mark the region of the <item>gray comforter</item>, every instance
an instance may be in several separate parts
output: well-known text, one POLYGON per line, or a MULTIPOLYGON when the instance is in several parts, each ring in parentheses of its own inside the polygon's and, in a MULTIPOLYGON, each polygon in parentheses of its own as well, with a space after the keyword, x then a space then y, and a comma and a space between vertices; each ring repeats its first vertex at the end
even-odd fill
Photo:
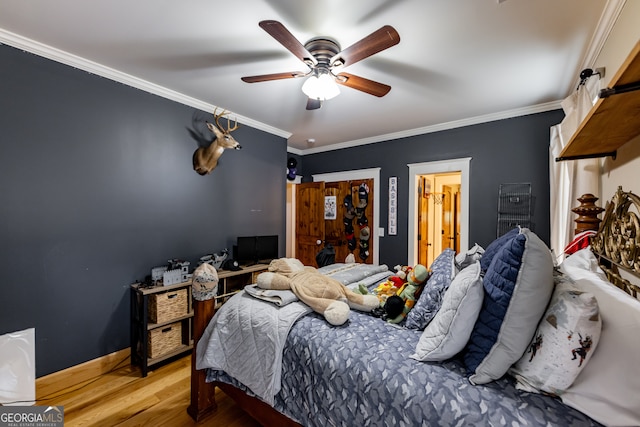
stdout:
MULTIPOLYGON (((577 427, 600 426, 580 412, 565 405, 557 398, 517 390, 513 380, 507 377, 485 385, 474 386, 468 381, 464 365, 455 359, 445 362, 419 362, 407 356, 414 352, 422 331, 398 328, 370 315, 353 312, 348 324, 338 327, 331 326, 314 312, 304 316, 295 323, 287 338, 282 360, 282 385, 273 405, 276 409, 307 427, 343 426, 392 427, 476 426, 543 427, 577 427)), ((222 371, 209 370, 207 380, 228 382, 242 389, 240 384, 222 371)))
MULTIPOLYGON (((196 369, 208 368, 227 372, 267 403, 273 404, 275 395, 281 390, 282 355, 285 343, 292 325, 301 317, 311 312, 310 308, 299 300, 282 305, 259 299, 243 291, 229 299, 215 314, 205 331, 196 349, 196 369)), ((385 266, 374 266, 363 264, 339 264, 321 271, 342 281, 350 281, 349 286, 353 287, 362 282, 366 287, 384 280, 391 274, 385 266)))

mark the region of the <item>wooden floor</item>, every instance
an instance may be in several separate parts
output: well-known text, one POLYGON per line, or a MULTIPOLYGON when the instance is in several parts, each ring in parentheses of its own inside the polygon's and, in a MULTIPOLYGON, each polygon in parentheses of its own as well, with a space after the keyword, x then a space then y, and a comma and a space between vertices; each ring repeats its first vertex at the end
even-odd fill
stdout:
POLYGON ((195 426, 258 427, 258 423, 241 410, 221 390, 216 390, 217 412, 198 424, 185 412, 190 400, 190 372, 191 356, 187 356, 149 372, 146 378, 141 377, 139 368, 131 366, 128 359, 123 361, 118 368, 93 380, 87 381, 48 396, 38 396, 38 405, 64 406, 64 427, 83 426, 195 426))

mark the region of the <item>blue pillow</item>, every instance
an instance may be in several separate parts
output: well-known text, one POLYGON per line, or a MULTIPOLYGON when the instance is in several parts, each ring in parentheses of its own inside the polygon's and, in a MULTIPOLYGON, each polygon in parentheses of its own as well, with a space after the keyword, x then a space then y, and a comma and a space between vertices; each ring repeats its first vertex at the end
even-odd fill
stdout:
POLYGON ((499 237, 489 244, 482 255, 480 259, 481 267, 481 272, 486 272, 493 258, 499 250, 504 244, 512 239, 518 235, 520 231, 519 227, 515 227, 508 232, 503 235, 499 237))
POLYGON ((539 237, 526 228, 522 228, 519 234, 503 245, 496 253, 484 277, 484 298, 481 310, 463 355, 467 371, 472 374, 469 379, 474 384, 485 384, 503 376, 512 364, 518 361, 526 349, 547 306, 553 290, 553 262, 550 250, 539 237))
POLYGON ((415 305, 407 315, 405 326, 411 329, 424 329, 433 318, 441 307, 444 293, 448 288, 455 275, 455 251, 447 247, 435 260, 430 266, 431 274, 415 305))

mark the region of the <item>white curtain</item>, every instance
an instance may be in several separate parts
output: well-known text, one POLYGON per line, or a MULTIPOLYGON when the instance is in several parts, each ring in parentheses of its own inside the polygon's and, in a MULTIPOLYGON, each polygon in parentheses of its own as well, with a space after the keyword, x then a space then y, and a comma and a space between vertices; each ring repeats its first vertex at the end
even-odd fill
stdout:
POLYGON ((576 215, 570 210, 580 204, 576 199, 587 192, 600 197, 599 179, 600 175, 600 159, 567 160, 559 162, 555 161, 582 121, 592 107, 599 89, 599 78, 591 77, 572 94, 560 103, 566 115, 562 122, 550 129, 550 204, 551 210, 550 227, 551 231, 550 245, 556 257, 558 264, 564 259, 563 248, 573 239, 576 215))

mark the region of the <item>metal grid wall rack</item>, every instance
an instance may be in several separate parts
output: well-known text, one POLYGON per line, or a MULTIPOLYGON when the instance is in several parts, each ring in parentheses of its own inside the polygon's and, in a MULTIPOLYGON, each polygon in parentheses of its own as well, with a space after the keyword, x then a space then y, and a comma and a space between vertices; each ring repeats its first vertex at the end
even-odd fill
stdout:
POLYGON ((497 237, 501 236, 516 226, 531 228, 531 183, 513 183, 511 184, 500 184, 498 202, 497 237))

